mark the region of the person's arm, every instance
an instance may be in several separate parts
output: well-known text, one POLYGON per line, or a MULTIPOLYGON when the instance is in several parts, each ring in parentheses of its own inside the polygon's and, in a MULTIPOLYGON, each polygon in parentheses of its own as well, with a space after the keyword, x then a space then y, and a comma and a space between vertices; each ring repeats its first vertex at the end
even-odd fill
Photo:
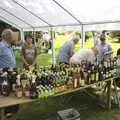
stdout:
POLYGON ((72 57, 74 53, 75 53, 73 48, 72 50, 71 48, 71 55, 72 57))
POLYGON ((70 53, 69 53, 71 57, 73 56, 74 52, 74 45, 71 45, 70 49, 70 53))
POLYGON ((111 55, 113 53, 112 48, 109 44, 108 46, 108 51, 103 54, 106 55, 111 55))
POLYGON ((1 57, 4 52, 4 49, 2 48, 0 48, 0 55, 1 57))
POLYGON ((29 65, 25 59, 24 57, 25 53, 25 48, 23 46, 21 53, 21 59, 23 63, 24 64, 26 65, 24 66, 29 66, 29 65))
POLYGON ((112 51, 112 49, 111 45, 108 45, 108 51, 112 51))
POLYGON ((35 66, 37 64, 38 56, 37 48, 35 48, 35 58, 33 62, 32 66, 35 66))

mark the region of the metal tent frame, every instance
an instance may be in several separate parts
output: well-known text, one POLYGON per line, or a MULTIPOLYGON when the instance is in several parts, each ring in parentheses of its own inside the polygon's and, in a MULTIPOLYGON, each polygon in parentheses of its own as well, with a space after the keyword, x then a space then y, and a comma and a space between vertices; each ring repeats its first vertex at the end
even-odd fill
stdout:
MULTIPOLYGON (((19 17, 19 15, 14 14, 10 11, 9 11, 1 6, 0 5, 0 10, 6 13, 14 18, 19 21, 30 27, 31 28, 24 27, 24 28, 19 25, 14 23, 9 19, 6 17, 2 17, 4 16, 0 15, 0 20, 4 21, 20 30, 21 34, 21 39, 24 39, 24 31, 30 31, 28 30, 34 31, 38 28, 42 29, 41 30, 45 28, 46 29, 50 29, 51 33, 52 33, 54 27, 60 27, 75 26, 79 26, 81 27, 82 43, 81 42, 82 46, 83 47, 84 47, 85 35, 85 31, 84 26, 90 25, 101 24, 116 23, 120 23, 120 20, 107 21, 93 22, 82 22, 70 11, 61 4, 60 3, 59 1, 55 0, 50 0, 53 2, 68 15, 77 22, 75 23, 77 24, 59 24, 55 25, 51 24, 48 22, 43 18, 39 16, 32 11, 28 9, 22 4, 19 2, 17 1, 19 0, 10 0, 15 3, 14 4, 18 5, 21 9, 23 9, 28 13, 33 16, 41 22, 42 22, 46 25, 42 26, 34 26, 29 23, 29 22, 24 19, 19 17)), ((54 40, 52 40, 53 42, 53 56, 52 54, 53 58, 53 63, 55 63, 55 55, 54 44, 54 40)), ((52 34, 51 35, 52 37, 52 34)))

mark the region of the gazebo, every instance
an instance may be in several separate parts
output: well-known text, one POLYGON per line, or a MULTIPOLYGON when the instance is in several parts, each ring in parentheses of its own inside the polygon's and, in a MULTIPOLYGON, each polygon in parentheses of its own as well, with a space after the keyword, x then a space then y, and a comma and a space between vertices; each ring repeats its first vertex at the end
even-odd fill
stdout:
MULTIPOLYGON (((24 37, 24 31, 32 31, 47 30, 56 31, 63 30, 67 31, 72 30, 81 31, 82 39, 82 47, 84 47, 85 32, 87 31, 106 30, 119 30, 120 24, 120 13, 119 15, 120 7, 120 1, 118 0, 0 0, 0 20, 1 20, 8 23, 13 26, 19 29, 21 33, 21 39, 25 38, 24 37)), ((53 50, 53 61, 55 61, 55 53, 54 49, 53 50)), ((54 41, 53 42, 53 48, 54 48, 54 41)))

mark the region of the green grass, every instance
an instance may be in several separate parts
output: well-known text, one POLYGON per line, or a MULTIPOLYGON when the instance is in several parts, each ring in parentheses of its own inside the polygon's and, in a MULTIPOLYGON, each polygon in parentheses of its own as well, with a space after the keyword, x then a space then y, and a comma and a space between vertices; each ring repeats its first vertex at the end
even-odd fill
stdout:
MULTIPOLYGON (((27 104, 24 105, 21 114, 21 116, 23 116, 25 120, 56 120, 56 112, 59 110, 61 110, 73 107, 74 108, 75 108, 80 112, 81 116, 81 120, 120 120, 120 110, 118 109, 113 109, 109 111, 102 109, 98 106, 96 101, 82 94, 83 95, 79 95, 79 93, 72 93, 74 94, 70 94, 58 97, 41 100, 39 102, 35 102, 27 104), (72 98, 70 97, 73 96, 72 98)), ((45 53, 39 55, 39 59, 38 62, 39 66, 44 65, 48 65, 52 64, 52 55, 50 55, 45 53)), ((58 55, 60 48, 68 39, 68 37, 66 36, 59 36, 55 42, 55 50, 56 56, 58 55)), ((109 39, 111 40, 107 40, 108 43, 111 44, 111 45, 113 49, 115 55, 117 50, 119 47, 120 49, 120 43, 119 43, 115 40, 109 39)), ((89 39, 85 44, 85 48, 91 48, 93 45, 93 39, 89 39)), ((17 56, 17 66, 20 67, 22 66, 19 53, 18 51, 17 56)), ((76 50, 79 50, 81 47, 81 40, 77 46, 76 45, 76 50)))
MULTIPOLYGON (((40 66, 46 66, 47 65, 48 66, 52 64, 52 55, 45 53, 43 53, 39 55, 38 64, 40 66)), ((59 35, 55 41, 55 54, 57 58, 60 49, 65 42, 69 39, 68 36, 65 36, 61 35, 60 37, 59 35)), ((108 39, 107 42, 108 43, 111 45, 114 52, 114 55, 116 55, 116 52, 119 47, 120 49, 120 44, 116 39, 112 40, 114 39, 108 39)), ((85 48, 89 48, 93 47, 93 38, 88 39, 85 43, 85 47, 84 45, 85 48)), ((17 59, 17 66, 21 67, 22 66, 21 63, 19 55, 19 54, 18 52, 17 59)), ((76 44, 75 51, 76 51, 80 49, 81 47, 81 39, 77 45, 76 44)))
POLYGON ((107 109, 102 109, 102 108, 98 106, 97 101, 96 101, 88 96, 84 93, 85 94, 77 92, 76 93, 70 94, 65 95, 63 96, 41 100, 37 102, 26 104, 23 107, 23 109, 21 115, 24 116, 25 120, 56 120, 56 117, 57 111, 66 109, 70 108, 74 108, 79 111, 81 120, 119 120, 120 116, 120 110, 115 108, 109 111, 105 110, 107 109))

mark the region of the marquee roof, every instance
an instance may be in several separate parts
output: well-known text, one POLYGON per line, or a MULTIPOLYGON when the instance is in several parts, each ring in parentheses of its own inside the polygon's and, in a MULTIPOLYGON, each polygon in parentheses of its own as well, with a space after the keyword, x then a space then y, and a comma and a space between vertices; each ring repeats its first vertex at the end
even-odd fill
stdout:
POLYGON ((81 30, 81 26, 83 26, 85 31, 104 30, 102 29, 111 30, 119 30, 120 28, 120 0, 0 0, 0 20, 1 20, 10 24, 19 29, 21 29, 25 31, 34 30, 44 30, 52 28, 55 30, 81 30))

